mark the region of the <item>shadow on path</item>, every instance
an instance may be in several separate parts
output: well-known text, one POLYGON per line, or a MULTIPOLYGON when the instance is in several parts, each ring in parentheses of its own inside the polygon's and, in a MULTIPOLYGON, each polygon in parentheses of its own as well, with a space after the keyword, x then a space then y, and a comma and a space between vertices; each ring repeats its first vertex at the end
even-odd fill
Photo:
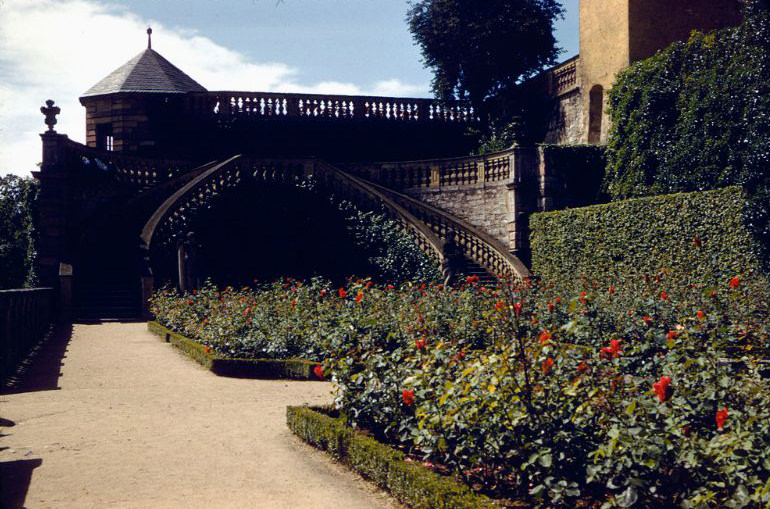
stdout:
POLYGON ((72 336, 73 328, 72 324, 61 324, 54 327, 47 337, 36 346, 30 354, 22 363, 17 371, 0 389, 0 394, 15 394, 27 392, 55 390, 59 388, 59 378, 61 374, 62 361, 66 356, 67 348, 72 336))
POLYGON ((29 459, 27 460, 20 460, 0 462, 0 508, 5 509, 14 509, 23 508, 33 471, 36 468, 42 464, 42 459, 29 459))

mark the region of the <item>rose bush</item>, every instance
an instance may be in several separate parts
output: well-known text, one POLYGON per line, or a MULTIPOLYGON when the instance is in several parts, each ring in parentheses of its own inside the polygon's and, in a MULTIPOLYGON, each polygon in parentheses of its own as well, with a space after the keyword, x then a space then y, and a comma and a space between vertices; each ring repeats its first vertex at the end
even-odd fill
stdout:
POLYGON ((606 507, 763 507, 770 503, 770 383, 760 376, 769 338, 768 310, 749 284, 737 276, 710 286, 672 287, 665 273, 644 278, 633 292, 588 284, 578 295, 560 295, 550 285, 501 283, 497 288, 487 288, 471 277, 457 291, 430 284, 379 287, 366 280, 353 281, 343 288, 332 288, 320 280, 304 284, 287 280, 259 291, 205 288, 193 296, 159 292, 152 309, 164 324, 209 345, 222 355, 299 356, 322 361, 323 375, 335 382, 335 404, 349 422, 447 472, 453 472, 478 489, 495 496, 522 499, 547 507, 592 503, 606 507))

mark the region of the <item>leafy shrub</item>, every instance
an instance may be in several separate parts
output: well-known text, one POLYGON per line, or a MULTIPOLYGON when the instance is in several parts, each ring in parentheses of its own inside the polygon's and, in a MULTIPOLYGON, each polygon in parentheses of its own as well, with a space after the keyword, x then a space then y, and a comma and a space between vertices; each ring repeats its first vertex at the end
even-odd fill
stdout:
POLYGON ((678 287, 693 283, 707 285, 739 274, 761 288, 768 283, 762 269, 757 242, 744 225, 747 206, 744 193, 737 187, 720 190, 634 199, 572 210, 534 214, 530 220, 533 271, 548 281, 571 292, 580 291, 587 284, 596 283, 603 288, 612 284, 641 285, 645 275, 652 275, 664 267, 678 287))

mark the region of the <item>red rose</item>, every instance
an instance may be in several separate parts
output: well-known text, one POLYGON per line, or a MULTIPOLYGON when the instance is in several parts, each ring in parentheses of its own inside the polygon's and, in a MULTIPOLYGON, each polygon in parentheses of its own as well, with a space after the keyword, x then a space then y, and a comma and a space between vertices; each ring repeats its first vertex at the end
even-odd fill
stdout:
POLYGON ((555 306, 553 303, 549 302, 547 306, 548 311, 549 313, 553 313, 555 310, 555 306))
POLYGON ((427 343, 426 339, 425 338, 421 338, 416 340, 415 341, 415 346, 417 350, 422 350, 426 347, 427 343))
POLYGON ((387 285, 386 289, 391 290, 392 290, 396 287, 393 285, 387 285))
POLYGON ((415 395, 414 390, 403 390, 402 395, 402 399, 403 403, 407 406, 413 406, 415 401, 415 395))
POLYGON ((207 355, 208 354, 211 352, 211 347, 209 345, 205 345, 204 347, 204 351, 207 355))
POLYGON ((581 292, 579 300, 581 300, 579 301, 585 305, 586 303, 587 305, 587 292, 581 292))
POLYGON ((702 246, 702 242, 699 236, 695 235, 693 238, 692 242, 694 247, 699 248, 702 246))
POLYGON ((740 279, 737 277, 733 277, 729 282, 729 287, 733 289, 737 289, 740 285, 740 279))
POLYGON ((496 302, 495 306, 494 306, 497 311, 502 311, 505 307, 505 302, 503 301, 499 301, 497 302, 496 302))
POLYGON ((643 315, 642 320, 645 324, 647 324, 651 323, 652 319, 650 316, 644 316, 643 315))
POLYGON ((358 303, 359 303, 363 300, 364 294, 362 291, 359 291, 356 296, 355 298, 355 302, 358 303))
POLYGON ((589 368, 589 364, 584 360, 578 365, 577 370, 581 373, 585 373, 589 368))
POLYGON ((653 383, 653 389, 658 398, 661 403, 665 402, 670 396, 669 390, 669 386, 671 382, 671 378, 667 376, 662 376, 658 382, 653 383))
POLYGON ((291 304, 291 307, 295 307, 296 306, 298 302, 298 298, 296 298, 292 300, 290 304, 291 304))
POLYGON ((320 292, 320 296, 324 296, 328 293, 326 289, 321 289, 320 292))
POLYGON ((313 372, 316 377, 321 380, 325 379, 324 378, 324 374, 322 366, 319 364, 314 367, 313 372))
POLYGON ((517 317, 520 316, 522 309, 523 306, 521 302, 516 302, 513 307, 515 316, 517 317))
POLYGON ((727 407, 724 408, 716 412, 715 420, 717 425, 718 430, 722 430, 729 415, 727 407))
POLYGON ((619 340, 611 340, 609 347, 603 347, 600 351, 600 358, 610 359, 619 358, 621 351, 620 345, 621 341, 619 340))
POLYGON ((466 283, 470 284, 477 283, 481 280, 480 279, 477 275, 474 275, 466 277, 466 283))
POLYGON ((700 320, 704 320, 705 316, 705 315, 704 311, 700 310, 699 309, 696 313, 696 317, 700 320))
POLYGON ((188 305, 192 306, 193 304, 194 306, 194 303, 192 299, 188 299, 188 305))
POLYGON ((249 307, 243 311, 243 316, 247 316, 251 313, 252 309, 249 307))
POLYGON ((365 286, 367 287, 365 288, 369 288, 373 286, 375 284, 371 281, 368 281, 365 286))
POLYGON ((674 330, 670 330, 667 335, 667 338, 670 340, 676 339, 678 335, 678 332, 674 330))
POLYGON ((546 330, 545 330, 540 333, 539 338, 538 338, 542 346, 543 345, 545 344, 552 339, 552 334, 546 330))
POLYGON ((661 300, 667 300, 668 296, 668 294, 664 291, 662 291, 660 295, 661 300))
POLYGON ((347 295, 347 293, 345 289, 343 288, 339 288, 338 290, 338 294, 339 298, 345 298, 347 295))
POLYGON ((553 359, 549 357, 542 364, 542 371, 547 374, 553 366, 554 365, 554 361, 553 359))

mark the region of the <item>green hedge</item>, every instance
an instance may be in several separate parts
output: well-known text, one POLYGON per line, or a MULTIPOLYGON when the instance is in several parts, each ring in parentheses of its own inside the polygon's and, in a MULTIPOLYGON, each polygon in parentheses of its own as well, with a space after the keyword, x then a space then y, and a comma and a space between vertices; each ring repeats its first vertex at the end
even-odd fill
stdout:
POLYGON ((541 145, 541 156, 549 174, 555 178, 559 186, 551 191, 554 201, 553 206, 557 209, 580 207, 609 201, 609 197, 603 192, 602 187, 607 160, 604 146, 588 145, 541 145))
POLYGON ((760 268, 759 248, 752 235, 744 225, 746 206, 745 194, 739 187, 696 193, 686 193, 634 199, 564 211, 533 214, 530 221, 533 272, 545 280, 569 291, 577 291, 583 286, 581 278, 605 287, 639 282, 644 274, 653 275, 666 268, 673 284, 713 284, 740 274, 744 279, 758 281, 765 287, 766 279, 760 268))
POLYGON ((335 418, 328 415, 329 409, 321 407, 287 407, 287 424, 290 430, 306 442, 329 453, 363 476, 389 492, 398 500, 408 506, 417 509, 499 509, 498 505, 486 497, 472 492, 467 486, 448 477, 442 476, 421 465, 406 461, 403 453, 355 431, 344 423, 344 418, 335 418))
POLYGON ((222 358, 210 353, 206 353, 205 346, 171 330, 154 321, 149 321, 148 326, 149 331, 163 338, 189 357, 219 376, 243 378, 318 380, 312 370, 318 363, 301 359, 278 360, 274 359, 250 359, 222 358))

